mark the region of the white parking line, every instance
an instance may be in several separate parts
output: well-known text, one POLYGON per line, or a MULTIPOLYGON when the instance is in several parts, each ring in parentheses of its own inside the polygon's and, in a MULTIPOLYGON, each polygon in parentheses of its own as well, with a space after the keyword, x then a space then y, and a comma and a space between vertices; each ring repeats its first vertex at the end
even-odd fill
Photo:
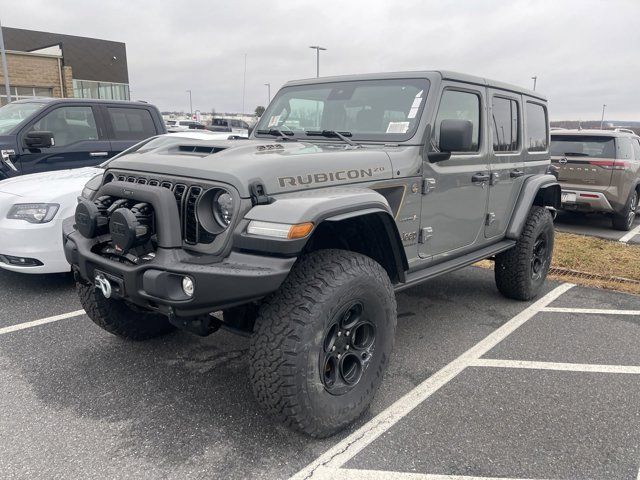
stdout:
POLYGON ((588 314, 615 315, 623 315, 640 316, 640 310, 624 310, 602 309, 591 309, 575 308, 553 307, 548 307, 541 309, 541 312, 571 313, 588 314))
POLYGON ((418 473, 371 470, 349 469, 324 468, 315 473, 313 479, 324 480, 334 480, 340 478, 352 480, 450 480, 534 480, 532 479, 520 479, 501 477, 482 477, 474 476, 452 475, 424 474, 418 473))
POLYGON ((553 370, 560 371, 588 372, 603 373, 612 373, 633 374, 640 375, 640 366, 629 366, 609 365, 587 364, 564 363, 550 362, 510 360, 494 359, 489 359, 481 358, 472 362, 471 366, 480 367, 514 368, 519 369, 553 370))
POLYGON ((636 235, 640 235, 640 225, 639 225, 635 227, 635 228, 631 230, 619 239, 619 242, 626 243, 633 239, 636 235))
POLYGON ((29 328, 62 320, 79 316, 85 314, 85 310, 79 310, 70 312, 63 314, 23 323, 18 324, 2 328, 0 328, 0 335, 2 335, 29 328))
POLYGON ((300 480, 312 477, 326 467, 334 469, 341 467, 363 449, 443 386, 454 378, 474 362, 489 351, 510 334, 575 285, 566 283, 561 285, 528 307, 463 354, 423 382, 357 430, 335 445, 292 477, 292 480, 300 480))

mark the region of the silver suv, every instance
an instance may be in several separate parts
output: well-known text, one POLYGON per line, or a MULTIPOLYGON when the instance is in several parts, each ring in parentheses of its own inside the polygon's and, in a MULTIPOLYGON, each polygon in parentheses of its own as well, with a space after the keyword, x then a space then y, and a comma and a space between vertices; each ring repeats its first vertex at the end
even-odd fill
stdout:
POLYGON ((637 212, 640 193, 640 138, 632 130, 619 129, 613 130, 561 130, 553 131, 551 137, 551 157, 553 164, 557 167, 562 191, 562 209, 581 212, 599 212, 611 214, 613 227, 619 230, 627 231, 632 228, 637 212))

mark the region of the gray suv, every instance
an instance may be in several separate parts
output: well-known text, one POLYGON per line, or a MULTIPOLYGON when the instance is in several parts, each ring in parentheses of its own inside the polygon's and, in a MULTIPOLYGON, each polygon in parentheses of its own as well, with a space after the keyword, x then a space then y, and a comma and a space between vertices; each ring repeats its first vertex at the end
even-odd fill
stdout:
POLYGON ((252 386, 258 402, 288 426, 316 437, 328 436, 352 422, 368 408, 391 357, 397 318, 395 293, 486 258, 495 259, 495 281, 501 293, 513 299, 530 300, 540 292, 549 269, 554 241, 552 210, 560 205, 560 186, 549 172, 549 133, 546 100, 538 92, 443 70, 339 77, 290 82, 278 92, 248 140, 206 141, 161 137, 147 141, 109 164, 99 191, 89 199, 82 199, 64 229, 65 253, 74 270, 81 302, 91 319, 107 331, 126 338, 144 340, 180 328, 205 336, 222 327, 251 337, 248 359, 252 386))
POLYGON ((552 161, 557 169, 562 190, 562 208, 569 211, 589 213, 594 212, 611 214, 613 227, 619 230, 627 231, 632 228, 635 220, 640 192, 640 138, 632 130, 618 129, 613 131, 609 130, 556 130, 551 133, 551 151, 552 161))

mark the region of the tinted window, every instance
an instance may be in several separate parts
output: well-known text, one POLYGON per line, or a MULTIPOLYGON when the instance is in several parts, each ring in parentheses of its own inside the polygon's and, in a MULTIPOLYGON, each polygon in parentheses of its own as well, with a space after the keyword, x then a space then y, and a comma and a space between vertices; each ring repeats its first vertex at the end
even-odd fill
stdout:
POLYGON ((480 142, 480 99, 478 95, 472 93, 452 90, 445 90, 443 93, 435 124, 434 141, 435 145, 439 145, 440 126, 442 121, 450 119, 461 120, 467 120, 472 122, 473 127, 472 146, 469 151, 478 151, 480 142))
POLYGON ((526 111, 526 129, 527 135, 526 142, 527 148, 529 152, 543 152, 547 150, 547 137, 548 139, 547 124, 548 126, 546 108, 541 105, 527 102, 526 111))
POLYGON ((640 141, 636 139, 632 141, 634 153, 634 156, 636 160, 640 160, 640 141))
POLYGON ((98 134, 95 120, 92 108, 87 106, 67 106, 57 108, 48 113, 32 126, 31 131, 49 131, 53 133, 54 140, 56 148, 87 140, 94 140, 98 139, 98 134))
POLYGON ((627 137, 617 137, 615 143, 616 141, 616 145, 617 153, 616 158, 626 160, 633 159, 634 153, 631 139, 627 137))
POLYGON ((519 118, 518 105, 515 100, 497 97, 492 98, 492 112, 493 150, 496 152, 518 151, 519 127, 519 118))
POLYGON ((616 158, 616 153, 614 140, 612 137, 600 136, 566 135, 552 135, 550 153, 554 156, 576 156, 596 158, 607 158, 611 159, 616 158))
POLYGON ((115 139, 120 140, 140 140, 156 134, 156 130, 150 112, 145 109, 136 108, 108 107, 109 116, 113 125, 115 139))

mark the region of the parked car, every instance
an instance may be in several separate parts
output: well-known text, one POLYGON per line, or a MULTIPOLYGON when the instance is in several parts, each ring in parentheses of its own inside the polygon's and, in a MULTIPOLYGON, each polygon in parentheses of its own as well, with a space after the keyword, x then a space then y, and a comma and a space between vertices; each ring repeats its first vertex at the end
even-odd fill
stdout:
POLYGON ((204 140, 122 156, 109 164, 94 200, 81 199, 74 218, 64 223, 64 250, 76 274, 79 298, 89 317, 101 328, 123 337, 142 341, 179 328, 204 336, 222 326, 252 337, 247 357, 255 399, 287 425, 313 436, 328 436, 357 419, 370 404, 390 360, 397 318, 395 292, 486 258, 495 258, 495 281, 500 292, 511 299, 530 300, 541 292, 551 261, 554 239, 551 208, 560 206, 560 186, 549 170, 549 131, 546 100, 540 93, 462 74, 432 71, 321 78, 287 83, 277 94, 248 140, 237 142, 204 140), (222 310, 222 319, 210 314, 222 310))
POLYGON ((246 135, 249 133, 250 127, 248 123, 244 121, 238 119, 220 118, 213 118, 211 125, 206 127, 209 130, 219 132, 230 132, 241 135, 246 135))
POLYGON ((633 227, 638 207, 640 192, 640 137, 630 130, 618 129, 614 130, 553 130, 551 137, 551 158, 558 172, 558 178, 562 188, 562 209, 577 212, 595 212, 611 214, 613 228, 627 232, 633 227))
POLYGON ((0 180, 18 175, 92 166, 97 165, 143 139, 166 132, 162 117, 155 106, 141 102, 109 101, 103 100, 38 98, 15 101, 0 108, 0 180))
MULTIPOLYGON (((102 176, 111 159, 99 166, 39 173, 19 176, 0 182, 0 268, 25 273, 54 273, 70 271, 70 266, 64 256, 62 245, 62 223, 64 219, 74 215, 78 197, 90 198, 100 184, 102 176)), ((204 131, 189 131, 153 137, 135 145, 120 155, 136 152, 143 147, 147 150, 157 148, 161 145, 176 145, 185 139, 204 140, 225 140, 231 135, 204 131)))
POLYGON ((202 130, 206 127, 201 123, 197 121, 193 120, 178 120, 174 121, 167 121, 167 131, 171 133, 192 130, 202 130), (170 126, 169 122, 173 122, 170 126))

